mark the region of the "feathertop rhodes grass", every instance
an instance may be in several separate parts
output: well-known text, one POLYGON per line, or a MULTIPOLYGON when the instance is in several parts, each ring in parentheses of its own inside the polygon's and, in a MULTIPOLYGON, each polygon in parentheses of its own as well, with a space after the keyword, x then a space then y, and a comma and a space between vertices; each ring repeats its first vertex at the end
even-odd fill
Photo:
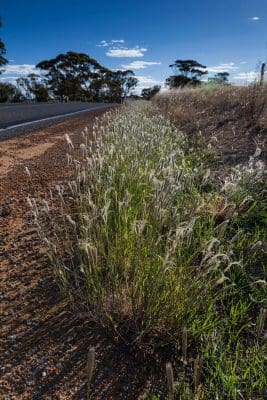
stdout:
POLYGON ((61 289, 67 294, 75 308, 86 312, 94 320, 115 331, 127 343, 154 348, 165 345, 172 347, 177 371, 187 364, 185 384, 175 384, 178 399, 195 398, 194 391, 203 399, 261 399, 266 391, 266 330, 266 258, 266 211, 265 172, 262 164, 252 158, 248 167, 236 167, 226 176, 217 176, 210 161, 211 157, 200 147, 196 147, 149 103, 136 102, 109 113, 95 123, 92 137, 85 128, 79 155, 75 153, 71 140, 67 137, 69 148, 68 163, 72 166, 74 179, 64 187, 57 187, 60 209, 56 216, 50 211, 50 205, 45 200, 41 206, 29 199, 29 203, 35 215, 38 228, 61 289), (193 367, 201 359, 196 389, 193 367))

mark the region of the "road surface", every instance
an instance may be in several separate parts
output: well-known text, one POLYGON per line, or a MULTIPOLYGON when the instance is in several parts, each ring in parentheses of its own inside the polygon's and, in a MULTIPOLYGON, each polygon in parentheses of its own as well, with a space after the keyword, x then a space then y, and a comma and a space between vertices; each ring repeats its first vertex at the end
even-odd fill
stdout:
POLYGON ((0 104, 0 141, 39 128, 49 125, 53 123, 67 118, 81 115, 84 113, 99 109, 109 108, 112 105, 105 103, 85 103, 74 102, 70 103, 53 103, 31 104, 0 104))

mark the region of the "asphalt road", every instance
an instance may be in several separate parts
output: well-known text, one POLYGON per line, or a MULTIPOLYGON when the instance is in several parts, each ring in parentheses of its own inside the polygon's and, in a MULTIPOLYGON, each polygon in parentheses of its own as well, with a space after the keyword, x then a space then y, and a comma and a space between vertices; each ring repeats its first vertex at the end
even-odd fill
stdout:
POLYGON ((35 129, 40 128, 64 119, 81 115, 84 113, 99 109, 109 108, 112 104, 102 103, 77 103, 73 102, 71 103, 56 103, 22 104, 0 104, 0 141, 35 129))

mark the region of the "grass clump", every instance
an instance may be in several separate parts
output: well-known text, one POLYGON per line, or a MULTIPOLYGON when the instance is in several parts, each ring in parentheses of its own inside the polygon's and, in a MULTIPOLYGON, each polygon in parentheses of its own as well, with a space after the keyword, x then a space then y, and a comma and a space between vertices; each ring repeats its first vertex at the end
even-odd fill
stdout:
MULTIPOLYGON (((264 189, 265 175, 262 164, 252 159, 248 167, 235 167, 227 176, 216 176, 216 171, 211 170, 210 155, 197 148, 149 103, 137 102, 107 115, 103 120, 96 122, 92 138, 87 130, 83 131, 84 142, 81 146, 81 155, 75 158, 73 153, 68 156, 68 162, 73 166, 75 179, 69 183, 68 190, 58 187, 61 206, 60 216, 52 217, 48 206, 44 207, 49 216, 46 222, 39 223, 40 233, 45 241, 50 259, 61 287, 69 296, 75 308, 85 310, 95 320, 112 329, 127 343, 154 348, 166 346, 171 349, 178 374, 182 370, 185 384, 177 385, 171 398, 186 399, 196 395, 204 399, 223 399, 262 398, 266 390, 264 329, 266 301, 266 246, 264 189)), ((39 221, 40 211, 32 204, 39 221)), ((70 152, 74 151, 69 141, 70 152)))

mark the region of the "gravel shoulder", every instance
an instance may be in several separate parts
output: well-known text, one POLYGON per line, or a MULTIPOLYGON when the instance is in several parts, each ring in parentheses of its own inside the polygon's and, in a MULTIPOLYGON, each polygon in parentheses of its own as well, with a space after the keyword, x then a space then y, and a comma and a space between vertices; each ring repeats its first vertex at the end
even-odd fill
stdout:
POLYGON ((93 399, 138 399, 144 392, 157 384, 159 375, 164 376, 164 366, 160 367, 146 355, 146 359, 150 366, 146 365, 140 353, 131 352, 115 337, 110 337, 100 328, 87 321, 76 313, 71 312, 70 306, 61 294, 54 280, 51 268, 47 263, 42 247, 33 225, 26 201, 28 195, 38 198, 48 197, 49 190, 68 179, 71 173, 66 164, 67 147, 63 135, 68 132, 78 150, 80 142, 82 129, 87 125, 91 130, 94 117, 103 115, 103 111, 93 111, 88 115, 58 123, 40 130, 0 143, 0 316, 1 321, 0 344, 0 399, 55 399, 84 399, 86 391, 86 363, 88 347, 94 345, 96 349, 96 368, 92 389, 93 399), (30 180, 25 171, 25 166, 32 172, 30 180))

